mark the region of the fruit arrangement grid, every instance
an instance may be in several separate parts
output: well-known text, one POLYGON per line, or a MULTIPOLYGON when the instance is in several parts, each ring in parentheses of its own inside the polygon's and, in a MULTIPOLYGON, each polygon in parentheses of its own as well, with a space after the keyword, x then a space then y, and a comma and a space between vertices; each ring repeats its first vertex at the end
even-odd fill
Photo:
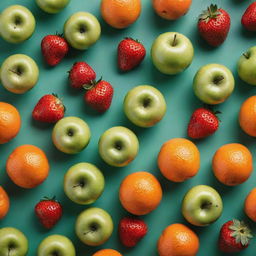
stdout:
POLYGON ((253 169, 255 154, 254 137, 256 133, 253 122, 255 103, 254 93, 255 76, 253 68, 256 64, 255 51, 255 21, 250 17, 255 17, 254 5, 243 15, 246 9, 253 1, 226 0, 182 1, 184 5, 177 5, 177 10, 171 14, 167 4, 173 1, 141 0, 141 7, 136 0, 131 0, 130 21, 126 23, 119 22, 113 6, 101 4, 100 0, 88 2, 80 0, 61 0, 57 9, 48 6, 44 0, 5 0, 0 2, 0 50, 1 75, 0 98, 0 115, 5 111, 10 114, 10 126, 5 133, 0 119, 0 256, 34 256, 59 255, 60 249, 55 246, 56 241, 63 245, 64 255, 126 256, 151 255, 169 256, 181 255, 177 248, 180 242, 173 234, 183 232, 190 242, 188 255, 208 256, 225 255, 230 252, 236 255, 255 256, 255 240, 251 235, 256 233, 255 176, 253 169), (7 7, 18 4, 28 8, 34 16, 25 12, 24 20, 16 17, 14 23, 18 26, 25 24, 29 29, 17 37, 7 28, 11 20, 3 12, 7 7), (224 15, 218 37, 212 35, 204 23, 198 24, 198 17, 206 10, 200 17, 202 21, 224 15), (78 39, 73 24, 80 19, 89 20, 90 26, 81 25, 79 33, 83 36, 89 29, 90 37, 89 41, 78 39), (36 164, 26 165, 26 154, 36 157, 36 164), (142 105, 146 109, 152 109, 150 117, 135 108, 142 105), (147 184, 142 196, 136 184, 142 181, 147 184), (7 238, 7 233, 19 237, 17 244, 7 238), (185 150, 189 156, 182 162, 177 161, 185 150), (203 217, 193 212, 201 210, 208 213, 203 217), (91 184, 86 193, 80 193, 87 185, 87 180, 91 184), (57 31, 65 37, 66 41, 53 34, 57 31), (137 55, 129 56, 130 49, 136 49, 137 55), (130 202, 130 194, 141 200, 130 202), (204 104, 215 104, 213 109, 206 108, 204 104), (170 46, 179 50, 168 54, 170 46), (215 92, 211 92, 212 82, 217 86, 215 92), (81 18, 80 11, 90 13, 81 18), (180 44, 186 49, 182 52, 179 48, 180 44), (8 196, 10 200, 10 210, 7 206, 8 196), (110 248, 117 251, 99 251, 110 248), (74 138, 72 144, 69 140, 70 136, 74 138), (140 43, 129 38, 139 39, 140 43))

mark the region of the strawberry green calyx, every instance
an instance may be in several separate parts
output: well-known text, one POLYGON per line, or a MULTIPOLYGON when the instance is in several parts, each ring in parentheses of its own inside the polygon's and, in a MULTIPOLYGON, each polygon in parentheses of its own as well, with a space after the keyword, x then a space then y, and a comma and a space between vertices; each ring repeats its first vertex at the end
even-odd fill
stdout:
POLYGON ((63 108, 64 114, 66 112, 66 108, 64 104, 63 103, 63 99, 58 97, 59 96, 55 93, 52 93, 52 95, 56 98, 57 102, 57 104, 62 106, 63 108))
POLYGON ((215 19, 221 14, 217 5, 211 4, 207 9, 206 11, 205 9, 199 17, 200 22, 202 20, 206 22, 207 23, 208 23, 210 19, 215 19))
POLYGON ((132 40, 140 44, 142 43, 137 39, 131 38, 133 37, 125 37, 125 40, 132 40))
POLYGON ((89 84, 85 84, 84 83, 83 88, 88 91, 92 89, 94 86, 95 88, 95 84, 96 85, 102 81, 102 76, 100 79, 96 81, 97 80, 92 80, 89 84))
POLYGON ((58 202, 56 198, 56 196, 53 196, 52 198, 45 196, 39 201, 51 201, 58 202))

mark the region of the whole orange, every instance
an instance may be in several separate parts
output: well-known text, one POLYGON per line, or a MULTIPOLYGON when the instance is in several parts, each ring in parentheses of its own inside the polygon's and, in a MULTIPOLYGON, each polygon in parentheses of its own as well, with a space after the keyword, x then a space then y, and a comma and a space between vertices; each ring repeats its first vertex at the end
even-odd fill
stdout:
POLYGON ((162 197, 162 190, 161 186, 159 182, 155 177, 155 176, 147 172, 137 172, 127 176, 122 182, 120 186, 119 195, 120 200, 123 207, 129 212, 135 215, 144 215, 149 213, 158 207, 161 201, 162 197))
POLYGON ((239 123, 241 127, 244 132, 251 136, 256 137, 256 121, 255 123, 256 117, 256 96, 253 96, 245 100, 241 106, 239 116, 239 123))
POLYGON ((197 253, 199 249, 199 239, 196 233, 186 226, 182 224, 173 224, 169 226, 162 232, 162 233, 158 241, 158 252, 160 256, 196 256, 197 253))
POLYGON ((250 176, 252 172, 253 168, 253 162, 251 153, 248 148, 241 144, 234 143, 224 145, 217 150, 212 160, 212 166, 214 174, 219 181, 224 184, 230 186, 235 186, 240 184, 246 181, 250 176))
POLYGON ((20 129, 21 125, 21 120, 20 115, 17 109, 12 105, 4 102, 0 102, 0 144, 3 144, 8 142, 15 137, 18 133, 20 129))
POLYGON ((111 249, 103 249, 99 251, 98 251, 91 256, 121 256, 123 255, 118 252, 118 251, 111 249))
POLYGON ((16 148, 9 156, 6 163, 6 167, 7 173, 13 182, 17 185, 24 188, 33 188, 37 186, 43 182, 47 178, 49 171, 49 165, 48 160, 44 152, 39 148, 35 146, 31 145, 23 145, 16 148))
POLYGON ((102 0, 101 5, 101 14, 104 20, 111 26, 118 29, 122 29, 127 27, 134 23, 139 17, 141 12, 141 0, 102 0))
POLYGON ((192 0, 152 0, 153 7, 158 15, 163 18, 169 20, 175 20, 186 14, 191 6, 192 0))
POLYGON ((253 188, 247 196, 245 200, 244 206, 244 210, 246 214, 249 218, 255 222, 256 222, 256 188, 253 188))
POLYGON ((197 147, 194 143, 189 140, 182 138, 176 138, 168 141, 163 144, 158 155, 158 166, 162 174, 169 180, 176 182, 182 182, 194 176, 198 173, 200 166, 200 153, 197 147))
POLYGON ((2 186, 0 186, 0 220, 4 218, 7 214, 9 210, 10 203, 8 194, 6 192, 2 186))

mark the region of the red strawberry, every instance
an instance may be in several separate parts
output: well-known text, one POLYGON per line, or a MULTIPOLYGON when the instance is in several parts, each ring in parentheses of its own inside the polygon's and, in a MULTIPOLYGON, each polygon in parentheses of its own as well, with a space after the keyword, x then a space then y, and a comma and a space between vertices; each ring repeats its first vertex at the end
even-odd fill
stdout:
POLYGON ((119 230, 119 237, 123 245, 129 247, 133 247, 146 235, 148 230, 147 225, 144 221, 137 218, 128 217, 124 217, 124 218, 120 220, 119 225, 118 232, 119 230))
POLYGON ((244 13, 242 17, 241 22, 245 29, 251 31, 256 31, 256 2, 251 3, 244 13))
POLYGON ((92 83, 90 86, 85 86, 86 92, 84 96, 84 99, 87 104, 99 112, 105 112, 110 106, 112 101, 114 90, 111 84, 103 80, 98 80, 100 81, 92 83))
POLYGON ((67 54, 69 49, 67 41, 64 38, 59 35, 48 35, 44 37, 41 43, 41 50, 45 60, 50 66, 54 66, 58 64, 65 56, 67 54))
POLYGON ((123 71, 127 71, 132 69, 140 64, 143 60, 146 54, 146 51, 143 45, 139 42, 131 38, 126 38, 120 42, 118 46, 118 64, 119 68, 123 71))
POLYGON ((211 110, 204 108, 197 108, 193 113, 191 117, 190 121, 188 125, 187 132, 189 137, 194 139, 198 139, 206 137, 216 132, 219 126, 219 121, 216 115, 218 112, 213 113, 211 110))
POLYGON ((35 213, 41 223, 45 228, 50 229, 59 221, 62 216, 62 207, 60 203, 55 200, 55 197, 51 199, 50 199, 46 197, 38 203, 36 204, 35 209, 35 213))
POLYGON ((211 46, 215 46, 216 47, 222 44, 225 40, 228 34, 230 27, 230 23, 231 23, 229 14, 224 10, 220 8, 219 8, 215 5, 211 4, 209 8, 202 13, 199 17, 198 25, 198 29, 200 34, 211 46))
POLYGON ((54 94, 47 94, 49 95, 44 95, 38 102, 35 107, 32 113, 33 118, 38 121, 49 123, 54 123, 63 118, 65 111, 65 107, 60 99, 54 94))
POLYGON ((90 65, 89 65, 85 62, 78 62, 76 63, 75 63, 69 73, 69 78, 71 87, 78 89, 80 89, 84 87, 85 85, 89 84, 96 79, 96 74, 94 70, 92 69, 90 65))
POLYGON ((252 235, 250 230, 248 226, 242 221, 237 220, 233 220, 225 223, 222 227, 220 231, 219 240, 219 249, 224 252, 227 253, 231 253, 238 252, 243 250, 249 246, 250 239, 252 238, 252 235))

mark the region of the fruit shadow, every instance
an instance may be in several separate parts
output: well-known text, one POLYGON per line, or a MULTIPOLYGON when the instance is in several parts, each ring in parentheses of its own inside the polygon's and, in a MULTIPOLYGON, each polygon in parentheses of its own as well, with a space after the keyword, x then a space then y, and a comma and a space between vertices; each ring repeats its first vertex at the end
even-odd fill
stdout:
POLYGON ((235 91, 237 90, 239 93, 239 95, 246 96, 250 97, 249 96, 249 95, 254 94, 255 94, 255 86, 250 85, 245 82, 242 80, 240 78, 238 74, 237 69, 233 74, 236 82, 235 91))
MULTIPOLYGON (((255 32, 246 30, 242 25, 239 27, 239 31, 238 31, 242 37, 246 38, 247 39, 255 39, 256 37, 255 32)), ((237 0, 238 3, 239 0, 237 0)))
POLYGON ((54 124, 50 123, 39 122, 39 121, 34 120, 32 116, 30 118, 30 123, 32 126, 38 128, 36 129, 45 130, 49 130, 53 128, 54 124))
MULTIPOLYGON (((245 4, 243 3, 247 1, 235 0, 231 0, 231 2, 233 2, 235 4, 245 4)), ((248 0, 247 2, 249 3, 251 1, 248 0)))

